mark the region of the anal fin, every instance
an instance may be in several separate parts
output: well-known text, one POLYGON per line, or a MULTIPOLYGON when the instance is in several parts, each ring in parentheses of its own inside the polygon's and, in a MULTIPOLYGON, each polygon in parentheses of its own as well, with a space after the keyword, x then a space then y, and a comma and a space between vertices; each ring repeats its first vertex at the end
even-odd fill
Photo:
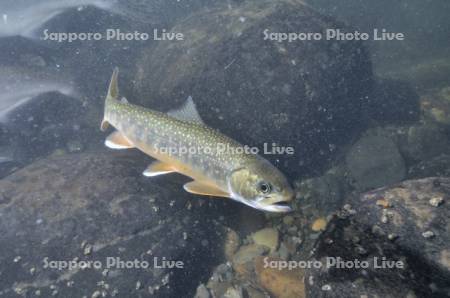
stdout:
POLYGON ((128 149, 136 147, 122 134, 118 131, 112 133, 107 137, 105 141, 105 145, 109 148, 114 149, 128 149))
POLYGON ((183 186, 186 191, 195 194, 212 196, 219 197, 224 197, 229 198, 230 194, 221 190, 218 188, 209 184, 204 183, 197 181, 192 181, 187 183, 183 186))
POLYGON ((176 172, 175 168, 172 165, 164 163, 159 161, 154 161, 156 162, 151 163, 143 173, 144 176, 148 177, 152 177, 169 173, 176 172))

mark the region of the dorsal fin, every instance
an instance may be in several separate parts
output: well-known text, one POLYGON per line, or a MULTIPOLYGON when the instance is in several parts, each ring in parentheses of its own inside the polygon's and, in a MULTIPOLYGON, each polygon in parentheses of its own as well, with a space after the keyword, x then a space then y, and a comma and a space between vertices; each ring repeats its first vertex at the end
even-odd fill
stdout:
POLYGON ((117 99, 118 97, 119 92, 118 85, 118 78, 119 68, 117 67, 115 67, 113 72, 108 90, 107 99, 117 99))
POLYGON ((179 120, 192 122, 203 125, 204 123, 200 116, 198 112, 191 96, 189 96, 183 105, 176 109, 172 110, 167 113, 170 116, 175 118, 179 120))

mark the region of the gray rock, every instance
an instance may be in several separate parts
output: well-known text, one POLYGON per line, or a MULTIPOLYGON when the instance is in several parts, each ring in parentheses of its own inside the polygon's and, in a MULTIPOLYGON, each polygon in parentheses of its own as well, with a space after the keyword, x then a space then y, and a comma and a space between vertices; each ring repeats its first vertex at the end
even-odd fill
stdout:
POLYGON ((370 60, 362 43, 355 41, 278 42, 264 39, 264 30, 271 32, 298 32, 299 28, 304 32, 320 32, 328 28, 338 28, 345 32, 351 29, 297 1, 287 0, 279 1, 245 1, 239 6, 224 10, 209 10, 201 12, 176 24, 172 31, 185 33, 185 41, 171 42, 161 42, 145 51, 137 65, 135 84, 136 98, 146 99, 140 104, 160 110, 167 110, 179 105, 191 94, 205 123, 246 144, 259 147, 262 152, 264 143, 294 147, 295 155, 265 155, 285 172, 297 174, 307 168, 315 170, 326 164, 338 145, 345 143, 362 129, 364 120, 361 111, 372 84, 372 73, 370 60))
POLYGON ((329 223, 327 230, 322 234, 314 251, 314 260, 323 261, 332 258, 355 264, 355 260, 361 264, 366 261, 369 266, 361 265, 352 269, 345 265, 339 268, 335 266, 308 269, 306 278, 308 297, 447 297, 450 293, 450 287, 449 228, 450 208, 446 201, 450 194, 450 178, 428 178, 419 180, 410 180, 391 187, 375 190, 350 199, 347 203, 353 210, 352 215, 343 216, 347 212, 342 212, 329 223), (389 262, 393 267, 389 268, 383 261, 389 262), (331 292, 323 291, 324 287, 330 288, 331 292))
POLYGON ((369 226, 380 225, 386 235, 390 234, 397 235, 396 244, 415 255, 419 256, 426 263, 450 275, 450 253, 448 245, 450 238, 448 221, 450 213, 450 205, 442 202, 447 200, 450 194, 450 178, 437 177, 417 180, 408 180, 394 186, 371 191, 349 203, 356 207, 357 214, 355 219, 359 224, 369 226), (426 241, 421 239, 422 234, 431 230, 437 239, 433 241, 426 241), (384 209, 377 205, 377 200, 385 200, 391 207, 384 209), (380 220, 384 214, 387 218, 386 225, 380 224, 380 220), (430 201, 442 201, 437 207, 432 205, 430 201))
POLYGON ((445 153, 450 153, 450 143, 447 136, 443 130, 437 126, 432 124, 422 124, 420 125, 415 125, 408 128, 407 135, 407 139, 403 149, 401 150, 406 153, 404 155, 411 160, 416 161, 423 161, 431 159, 445 153))
POLYGON ((382 124, 393 123, 404 123, 419 120, 420 113, 419 96, 412 86, 408 83, 396 80, 380 79, 376 79, 373 91, 369 98, 367 108, 367 116, 371 118, 372 121, 382 124))
POLYGON ((350 176, 353 180, 356 187, 361 190, 365 190, 395 183, 400 181, 406 177, 406 170, 405 163, 396 145, 393 140, 383 135, 367 134, 355 143, 347 153, 345 159, 347 168, 349 172, 350 176))
POLYGON ((196 293, 194 297, 195 298, 210 298, 211 296, 209 292, 209 291, 204 284, 202 284, 198 286, 196 293))
POLYGON ((409 168, 408 173, 408 178, 412 179, 415 178, 423 178, 433 176, 446 177, 450 177, 450 155, 444 154, 433 158, 419 163, 409 168))
POLYGON ((314 212, 316 217, 321 216, 325 216, 337 210, 342 207, 342 203, 346 194, 350 191, 350 187, 347 183, 344 172, 341 167, 334 167, 326 172, 324 175, 296 182, 295 188, 298 199, 294 203, 297 210, 308 208, 314 212))
POLYGON ((107 295, 122 297, 179 297, 194 294, 199 281, 206 276, 212 263, 219 263, 221 241, 224 237, 222 225, 215 220, 224 209, 218 205, 200 204, 198 197, 189 202, 191 196, 183 191, 177 175, 156 180, 146 179, 140 174, 148 160, 129 153, 116 154, 99 152, 58 156, 40 160, 0 180, 0 288, 0 297, 12 297, 16 294, 29 296, 38 291, 44 298, 56 293, 62 297, 75 297, 107 295), (78 267, 70 269, 53 268, 58 264, 63 265, 75 259, 79 262, 98 262, 97 267, 84 269, 78 267), (155 259, 161 267, 163 259, 183 262, 183 268, 155 268, 155 259), (107 264, 108 258, 118 258, 122 261, 138 262, 139 268, 124 268, 123 263, 107 264), (46 267, 46 257, 48 262, 62 261, 46 267), (208 247, 202 246, 202 240, 208 240, 208 247), (188 202, 193 208, 187 209, 188 202))

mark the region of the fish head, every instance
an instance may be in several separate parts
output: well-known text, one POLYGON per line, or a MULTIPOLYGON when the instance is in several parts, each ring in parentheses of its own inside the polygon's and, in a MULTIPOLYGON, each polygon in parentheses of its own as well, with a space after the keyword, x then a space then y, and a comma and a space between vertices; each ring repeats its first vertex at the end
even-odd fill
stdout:
POLYGON ((287 204, 294 198, 294 192, 286 178, 280 171, 267 161, 257 159, 257 161, 251 164, 235 170, 229 175, 228 182, 229 191, 233 199, 260 210, 272 212, 289 212, 293 209, 287 204))

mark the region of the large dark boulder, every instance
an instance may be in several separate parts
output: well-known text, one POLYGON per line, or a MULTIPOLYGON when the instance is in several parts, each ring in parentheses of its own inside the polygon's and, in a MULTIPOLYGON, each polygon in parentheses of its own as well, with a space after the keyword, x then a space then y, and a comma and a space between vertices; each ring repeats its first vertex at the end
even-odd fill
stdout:
POLYGON ((447 297, 450 293, 450 252, 448 243, 450 242, 449 224, 450 208, 448 202, 450 195, 450 179, 441 177, 406 181, 391 187, 375 190, 350 199, 345 207, 330 223, 326 232, 321 235, 314 253, 314 260, 325 260, 330 257, 352 262, 356 260, 369 263, 369 268, 347 268, 324 267, 319 269, 313 268, 307 271, 307 291, 310 297, 360 297, 364 295, 368 297, 447 297), (389 262, 401 262, 402 268, 396 265, 392 268, 375 266, 375 262, 379 265, 386 265, 382 259, 389 262))
POLYGON ((177 23, 171 31, 184 33, 184 41, 161 41, 144 51, 138 64, 135 79, 135 91, 142 104, 153 109, 166 110, 179 106, 188 95, 192 95, 202 117, 206 123, 243 143, 263 149, 264 143, 295 147, 295 155, 266 155, 288 173, 298 174, 307 169, 318 170, 336 150, 337 145, 343 144, 360 131, 364 122, 361 111, 372 86, 372 68, 365 48, 360 41, 337 41, 321 40, 285 42, 264 39, 264 30, 271 32, 323 32, 328 28, 336 28, 344 32, 354 31, 348 27, 318 13, 308 6, 296 1, 246 1, 234 8, 199 12, 177 23))
POLYGON ((225 209, 220 201, 210 205, 184 192, 177 175, 154 180, 143 178, 141 172, 148 161, 129 153, 100 153, 91 153, 55 156, 40 160, 0 180, 0 296, 47 297, 58 294, 58 297, 99 297, 105 295, 120 297, 178 297, 193 295, 199 280, 206 277, 211 264, 216 264, 221 256, 217 249, 222 245, 222 225, 218 219, 225 209), (60 266, 69 261, 96 261, 102 264, 94 268, 55 269, 56 263, 46 268, 46 262, 61 261, 60 266), (118 258, 123 261, 139 261, 139 266, 146 266, 143 261, 149 262, 148 268, 133 268, 123 269, 114 265, 108 267, 107 257, 118 258), (161 263, 163 259, 183 262, 183 269, 154 268, 154 257, 161 263))

